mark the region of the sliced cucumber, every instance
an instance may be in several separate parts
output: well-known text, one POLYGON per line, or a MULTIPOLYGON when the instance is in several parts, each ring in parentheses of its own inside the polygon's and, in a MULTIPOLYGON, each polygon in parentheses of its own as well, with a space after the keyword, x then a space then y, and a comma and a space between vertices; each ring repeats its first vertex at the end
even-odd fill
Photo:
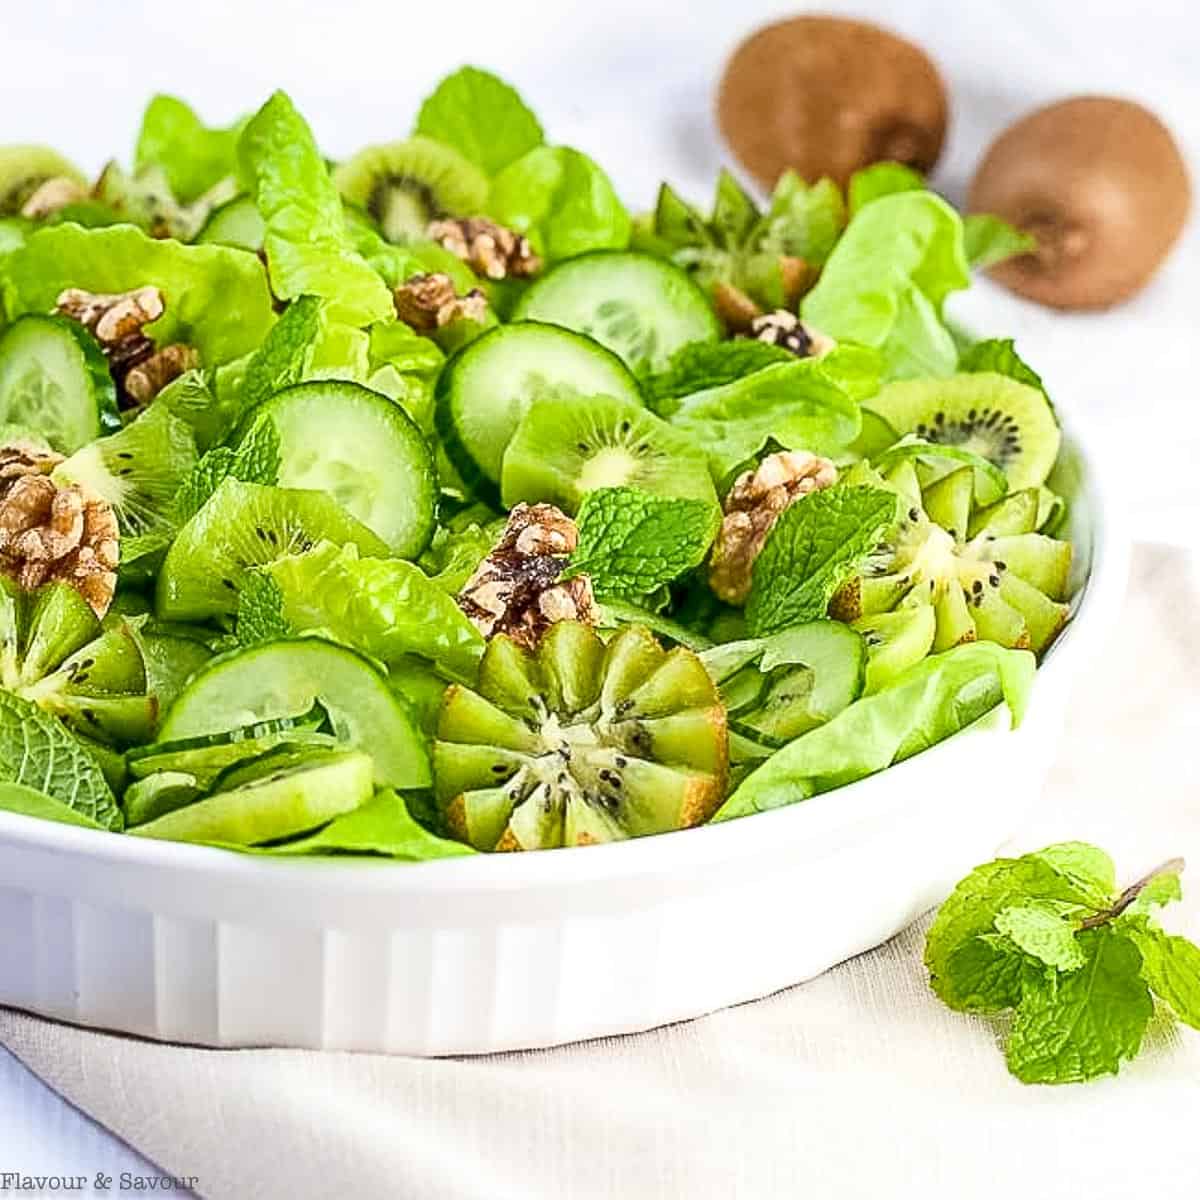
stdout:
POLYGON ((665 370, 672 355, 686 343, 717 340, 722 332, 717 317, 704 293, 683 270, 659 258, 637 252, 597 251, 566 260, 532 285, 516 306, 514 318, 549 322, 589 335, 619 355, 637 375, 665 370))
POLYGON ((503 453, 524 412, 535 399, 554 394, 587 396, 608 395, 643 403, 637 383, 618 357, 592 339, 553 325, 524 321, 488 332, 453 357, 444 368, 437 384, 437 426, 447 452, 468 487, 475 487, 483 478, 495 485, 500 481, 503 453))
POLYGON ((108 431, 120 428, 115 389, 104 355, 93 337, 81 325, 67 318, 32 314, 20 317, 0 338, 0 424, 22 425, 35 429, 60 453, 69 454, 108 431))
POLYGON ((343 380, 301 383, 277 394, 260 409, 255 422, 271 421, 279 435, 279 484, 283 487, 324 492, 384 540, 394 555, 413 559, 427 547, 436 523, 437 481, 432 452, 417 426, 400 406, 372 390, 343 380))
POLYGON ((311 830, 365 803, 373 795, 372 760, 368 754, 357 752, 332 753, 290 771, 273 774, 239 788, 215 794, 127 831, 134 836, 189 842, 217 842, 248 846, 281 839, 311 830))
POLYGON ((131 783, 125 791, 122 802, 127 828, 148 822, 187 805, 201 798, 204 792, 196 777, 185 772, 162 771, 131 783))
POLYGON ((256 253, 262 249, 265 235, 265 224, 253 200, 246 196, 239 196, 220 206, 213 211, 195 239, 196 243, 210 243, 231 246, 256 253))
POLYGON ((233 652, 212 661, 194 677, 169 710, 159 732, 162 741, 218 733, 243 724, 306 713, 317 702, 326 710, 335 736, 345 745, 366 750, 374 757, 377 784, 401 789, 424 787, 431 782, 426 742, 408 705, 390 690, 384 677, 355 652, 314 638, 272 642, 233 652))

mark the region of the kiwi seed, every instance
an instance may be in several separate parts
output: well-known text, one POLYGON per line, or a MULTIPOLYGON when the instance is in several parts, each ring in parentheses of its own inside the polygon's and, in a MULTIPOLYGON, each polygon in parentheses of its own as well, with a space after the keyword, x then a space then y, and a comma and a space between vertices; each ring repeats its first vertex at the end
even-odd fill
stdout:
POLYGON ((919 47, 871 23, 826 16, 801 16, 769 25, 754 33, 736 49, 726 67, 717 98, 719 127, 742 164, 766 187, 771 187, 782 172, 790 168, 809 181, 828 176, 844 187, 853 171, 879 160, 899 161, 926 173, 938 162, 949 116, 946 90, 935 64, 919 47))
POLYGON ((1104 308, 1130 297, 1146 284, 1164 260, 1186 222, 1191 192, 1186 165, 1169 131, 1155 115, 1135 102, 1111 97, 1076 97, 1036 110, 1007 129, 990 147, 975 175, 969 196, 969 210, 997 214, 1038 238, 1038 250, 994 267, 993 277, 1017 293, 1049 306, 1067 309, 1104 308))

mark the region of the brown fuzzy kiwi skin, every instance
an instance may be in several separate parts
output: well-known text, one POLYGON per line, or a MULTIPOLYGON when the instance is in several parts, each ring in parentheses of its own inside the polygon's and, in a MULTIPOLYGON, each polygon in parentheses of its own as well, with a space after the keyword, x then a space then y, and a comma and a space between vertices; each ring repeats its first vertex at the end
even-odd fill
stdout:
POLYGON ((1034 111, 1007 129, 989 148, 971 183, 968 211, 993 213, 1038 237, 1039 250, 994 267, 990 273, 999 282, 1022 296, 1059 309, 1102 309, 1117 304, 1140 290, 1157 271, 1186 223, 1192 193, 1186 165, 1169 131, 1155 115, 1133 101, 1103 96, 1085 96, 1064 100, 1034 111))
POLYGON ((919 47, 871 23, 826 16, 801 16, 765 26, 746 39, 734 52, 726 66, 717 98, 717 115, 722 134, 747 170, 767 189, 789 167, 811 182, 828 176, 844 187, 853 171, 880 160, 900 161, 926 173, 938 162, 949 116, 945 85, 934 63, 919 47))

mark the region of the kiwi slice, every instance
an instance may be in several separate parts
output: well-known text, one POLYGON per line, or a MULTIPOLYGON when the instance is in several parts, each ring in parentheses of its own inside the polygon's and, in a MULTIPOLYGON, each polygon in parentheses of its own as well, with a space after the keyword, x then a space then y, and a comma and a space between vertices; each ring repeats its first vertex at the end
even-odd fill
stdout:
POLYGON ((462 840, 482 850, 522 850, 606 842, 689 827, 707 820, 724 796, 728 765, 726 716, 715 685, 698 656, 681 646, 667 652, 644 626, 625 626, 606 646, 588 626, 570 620, 553 625, 532 654, 503 635, 493 638, 482 660, 476 690, 452 684, 442 701, 433 756, 435 795, 448 827, 462 840))
POLYGON ((181 528, 166 556, 157 582, 156 611, 162 620, 187 621, 233 616, 237 612, 238 596, 248 571, 284 556, 304 552, 323 539, 341 545, 352 543, 366 556, 387 557, 387 548, 380 538, 344 510, 334 499, 320 492, 244 483, 231 477, 224 480, 200 510, 181 528))
POLYGON ((336 168, 332 178, 345 199, 367 212, 375 220, 387 241, 401 243, 424 236, 430 222, 443 217, 475 215, 483 209, 488 193, 488 180, 478 168, 450 147, 420 135, 404 140, 368 147, 336 168))
POLYGON ((502 497, 505 504, 546 501, 574 514, 586 493, 601 488, 628 487, 659 495, 717 502, 706 456, 684 435, 634 402, 609 396, 561 397, 536 400, 524 414, 504 454, 501 478, 502 497))
MULTIPOLYGON (((834 596, 829 610, 836 618, 852 622, 867 640, 872 661, 868 664, 868 688, 877 687, 930 650, 940 651, 977 638, 1042 653, 1069 619, 1068 593, 1072 551, 1071 544, 1033 531, 1039 497, 1035 487, 1011 494, 999 504, 983 510, 983 523, 965 500, 974 488, 974 467, 964 465, 921 490, 912 461, 903 461, 874 483, 895 489, 903 498, 906 513, 887 543, 870 556, 862 573, 845 584, 834 596), (921 627, 883 618, 922 609, 929 611, 921 627), (931 510, 956 526, 955 533, 933 519, 931 510), (1007 523, 1005 513, 1024 512, 1022 522, 1007 523)), ((871 469, 859 467, 855 477, 867 477, 871 469)))
POLYGON ((83 185, 87 182, 82 173, 71 163, 57 152, 45 146, 33 145, 0 146, 0 215, 18 214, 25 202, 39 186, 50 178, 65 177, 83 185))
POLYGON ((1046 395, 1038 389, 997 373, 983 372, 938 379, 901 381, 888 385, 866 403, 901 436, 913 434, 927 442, 960 447, 992 462, 1006 473, 1010 490, 1036 487, 1044 482, 1056 460, 1061 440, 1059 427, 1046 395))

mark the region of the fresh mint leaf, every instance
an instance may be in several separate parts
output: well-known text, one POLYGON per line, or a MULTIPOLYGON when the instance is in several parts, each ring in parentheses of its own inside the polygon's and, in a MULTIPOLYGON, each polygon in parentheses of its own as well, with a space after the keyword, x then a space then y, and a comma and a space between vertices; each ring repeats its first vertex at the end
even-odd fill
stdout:
POLYGON ((273 485, 277 482, 280 458, 278 431, 271 420, 259 420, 252 427, 236 450, 225 446, 212 448, 202 457, 182 484, 175 503, 173 517, 176 527, 194 516, 225 479, 231 477, 242 482, 273 485))
POLYGON ((884 161, 876 163, 857 171, 851 176, 847 190, 849 211, 851 218, 867 204, 882 197, 902 192, 923 190, 926 185, 923 176, 915 170, 901 163, 884 161))
POLYGON ((26 816, 94 829, 104 829, 102 825, 66 804, 33 788, 10 782, 0 782, 0 810, 26 816))
POLYGON ((513 88, 488 71, 466 66, 444 78, 422 104, 416 123, 415 132, 450 146, 489 175, 493 175, 543 142, 543 131, 536 117, 513 88))
POLYGON ((493 180, 488 199, 488 214, 501 224, 528 236, 537 251, 548 260, 559 260, 593 250, 625 248, 630 238, 631 220, 606 173, 584 153, 564 146, 537 146, 503 169, 493 180))
POLYGON ((0 690, 0 781, 33 789, 106 829, 119 831, 123 824, 122 814, 96 761, 67 731, 61 722, 34 703, 7 691, 0 690))
POLYGON ((1149 915, 1155 907, 1160 907, 1182 898, 1182 889, 1180 875, 1183 868, 1183 861, 1176 859, 1161 868, 1147 879, 1125 911, 1132 917, 1149 915))
POLYGON ((191 202, 222 180, 236 174, 236 149, 245 118, 224 129, 206 127, 189 105, 179 98, 163 93, 152 97, 144 113, 135 151, 135 169, 139 171, 152 166, 161 168, 175 196, 183 203, 191 202))
POLYGON ((309 355, 321 331, 321 300, 314 296, 301 296, 291 303, 273 327, 247 365, 242 384, 243 413, 250 412, 278 391, 303 380, 309 355))
MULTIPOLYGON (((1029 651, 1005 650, 993 642, 966 643, 922 660, 879 691, 858 699, 825 724, 788 743, 747 776, 714 817, 717 822, 789 805, 866 777, 964 729, 1003 701, 1008 705, 1014 727, 1022 719, 1035 672, 1035 659, 1029 651)), ((969 935, 990 930, 995 911, 1022 898, 1018 890, 998 904, 982 926, 969 925, 969 935)))
POLYGON ((239 142, 240 173, 265 223, 264 247, 273 292, 286 301, 306 294, 323 297, 328 303, 331 318, 357 326, 394 317, 393 297, 380 276, 354 249, 343 218, 342 200, 309 128, 286 94, 278 90, 246 125, 239 142))
POLYGON ((1013 339, 988 339, 974 343, 962 352, 958 368, 960 372, 971 373, 990 372, 1004 375, 1036 388, 1045 394, 1045 389, 1041 378, 1016 352, 1013 339))
POLYGON ((949 375, 954 372, 958 358, 954 340, 941 318, 946 295, 968 286, 970 278, 964 250, 962 218, 943 200, 927 190, 894 193, 869 203, 854 216, 834 248, 815 287, 803 298, 800 316, 828 335, 874 347, 881 352, 888 379, 949 375))
POLYGON ((1036 250, 1037 243, 1034 237, 1017 229, 1001 218, 988 214, 970 214, 963 219, 964 231, 964 247, 968 263, 972 269, 984 269, 1016 256, 1030 253, 1036 250))
POLYGON ((660 416, 669 417, 679 408, 679 399, 694 393, 735 383, 766 367, 793 361, 795 356, 781 346, 747 338, 715 342, 695 342, 686 344, 673 355, 666 370, 650 375, 643 384, 647 405, 660 416))
POLYGON ((1084 965, 1085 959, 1076 937, 1074 924, 1065 920, 1062 906, 1046 900, 1032 900, 1025 903, 1004 908, 996 916, 993 924, 999 934, 1007 938, 1024 953, 1059 971, 1072 971, 1084 965))
POLYGON ((1117 927, 1136 945, 1142 956, 1142 975, 1156 996, 1170 1006, 1178 1018, 1194 1028, 1200 1029, 1200 947, 1181 936, 1168 934, 1143 920, 1117 923, 1117 927))
POLYGON ((984 933, 970 938, 959 944, 946 960, 944 977, 955 1000, 953 1007, 961 1011, 996 1013, 1016 1006, 1021 997, 1022 979, 1029 968, 1027 960, 1007 939, 997 934, 984 933))
POLYGON ((249 646, 286 638, 295 632, 283 616, 283 597, 278 585, 269 575, 253 569, 245 574, 238 596, 235 630, 239 646, 249 646))
POLYGON ((1109 855, 1099 848, 1080 842, 1064 842, 1051 845, 1025 857, 1048 866, 1070 883, 1080 902, 1100 911, 1114 902, 1117 887, 1115 866, 1109 855))
POLYGON ((752 584, 745 612, 751 636, 760 637, 786 627, 825 616, 831 596, 853 574, 897 519, 898 498, 894 493, 876 487, 840 486, 817 491, 791 504, 776 520, 752 569, 752 584))
POLYGON ((717 507, 700 500, 663 497, 624 487, 598 489, 585 495, 576 519, 580 538, 569 564, 569 574, 588 574, 597 596, 633 599, 650 594, 663 585, 671 583, 702 561, 716 534, 720 519, 717 507))
POLYGON ((1133 940, 1109 925, 1080 931, 1077 940, 1084 962, 1079 968, 1047 978, 1027 973, 1005 1051, 1010 1071, 1024 1083, 1076 1083, 1117 1072, 1122 1061, 1136 1057, 1153 1011, 1153 998, 1141 975, 1142 957, 1133 940))

